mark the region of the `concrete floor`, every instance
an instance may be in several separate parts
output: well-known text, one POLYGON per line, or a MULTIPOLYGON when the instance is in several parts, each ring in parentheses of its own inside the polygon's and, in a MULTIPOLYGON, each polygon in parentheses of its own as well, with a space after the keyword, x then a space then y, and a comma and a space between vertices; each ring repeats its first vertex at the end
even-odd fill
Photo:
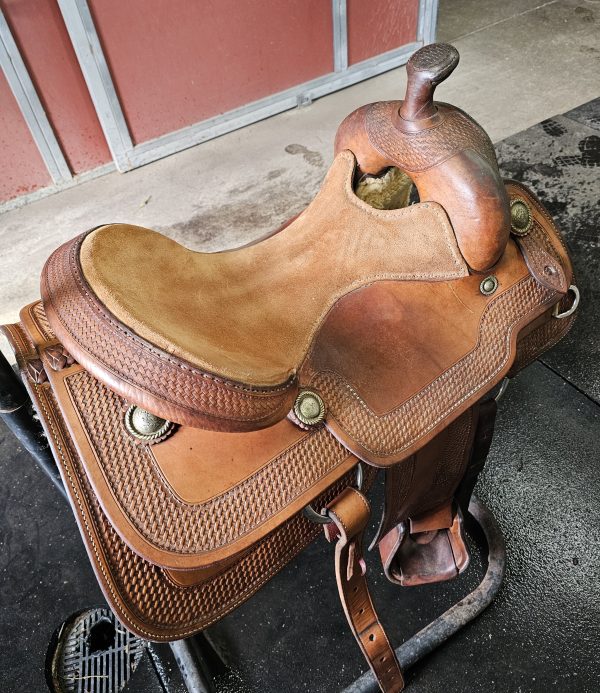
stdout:
MULTIPOLYGON (((304 207, 316 191, 331 160, 333 136, 340 121, 353 109, 369 101, 402 98, 405 84, 404 67, 318 100, 308 107, 290 111, 125 174, 113 173, 0 215, 0 323, 15 321, 20 306, 38 297, 38 277, 44 261, 56 246, 93 225, 118 221, 156 228, 195 249, 213 250, 237 245, 265 233, 304 207)), ((547 118, 568 110, 597 96, 600 84, 600 0, 503 0, 440 0, 438 39, 454 43, 461 53, 461 63, 451 78, 438 89, 438 97, 462 107, 484 126, 495 142, 547 118)))

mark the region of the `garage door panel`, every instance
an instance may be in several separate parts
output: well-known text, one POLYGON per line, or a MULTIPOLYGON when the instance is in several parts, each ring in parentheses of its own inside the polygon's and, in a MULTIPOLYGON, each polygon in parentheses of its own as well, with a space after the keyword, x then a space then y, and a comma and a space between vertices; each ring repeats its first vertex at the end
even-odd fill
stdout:
POLYGON ((90 0, 90 7, 110 70, 133 140, 137 144, 206 119, 333 71, 331 2, 323 0, 263 0, 259 3, 246 0, 225 0, 200 2, 152 0, 90 0))

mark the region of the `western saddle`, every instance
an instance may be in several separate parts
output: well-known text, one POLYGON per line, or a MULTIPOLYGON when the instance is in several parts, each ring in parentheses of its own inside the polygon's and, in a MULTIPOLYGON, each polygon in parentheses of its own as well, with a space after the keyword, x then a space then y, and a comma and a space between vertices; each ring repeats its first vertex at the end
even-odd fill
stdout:
POLYGON ((435 44, 422 48, 409 59, 406 100, 364 105, 343 121, 336 135, 335 158, 318 194, 299 216, 259 242, 229 252, 196 253, 153 231, 120 223, 99 226, 60 246, 47 261, 41 279, 41 300, 22 309, 20 323, 4 327, 49 439, 95 572, 109 604, 126 627, 148 640, 175 640, 205 629, 247 599, 323 531, 335 545, 335 573, 347 620, 383 692, 402 691, 403 675, 368 594, 361 540, 371 513, 367 493, 379 469, 385 476, 385 504, 372 547, 378 547, 386 576, 397 585, 410 586, 452 579, 467 568, 469 556, 463 535, 463 515, 491 443, 498 386, 566 335, 579 299, 568 254, 552 219, 531 192, 518 182, 501 180, 492 144, 480 126, 455 106, 433 101, 434 88, 458 65, 458 52, 450 45, 435 44))

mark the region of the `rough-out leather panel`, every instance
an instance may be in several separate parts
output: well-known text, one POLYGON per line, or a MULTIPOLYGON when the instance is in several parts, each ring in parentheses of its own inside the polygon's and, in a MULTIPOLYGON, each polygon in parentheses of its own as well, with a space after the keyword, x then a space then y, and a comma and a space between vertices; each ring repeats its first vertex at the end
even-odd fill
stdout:
POLYGON ((49 259, 42 274, 42 296, 49 321, 61 342, 88 371, 132 402, 178 423, 214 430, 246 431, 268 426, 284 418, 291 407, 297 389, 296 373, 329 310, 341 297, 368 283, 385 280, 442 281, 466 276, 468 271, 443 208, 431 201, 396 210, 376 210, 359 199, 351 189, 355 158, 347 151, 338 154, 319 193, 308 208, 287 227, 259 243, 223 253, 193 253, 160 234, 138 227, 117 224, 100 227, 58 249, 49 259))
POLYGON ((337 154, 317 195, 305 210, 285 228, 256 243, 223 252, 211 253, 193 252, 165 236, 144 228, 122 224, 111 224, 92 231, 82 243, 79 256, 82 273, 89 286, 108 311, 148 341, 206 371, 251 386, 283 384, 295 372, 328 310, 339 298, 358 287, 383 279, 440 281, 468 274, 446 215, 440 205, 425 202, 400 209, 378 210, 360 200, 351 188, 356 159, 348 150, 337 154))
MULTIPOLYGON (((23 379, 42 422, 68 494, 87 551, 100 585, 110 606, 127 628, 144 638, 155 641, 180 639, 203 629, 224 616, 249 598, 323 531, 321 527, 310 522, 299 512, 254 545, 234 562, 227 564, 220 570, 194 571, 195 581, 184 586, 176 584, 167 570, 145 560, 128 547, 106 518, 89 482, 49 382, 38 384, 32 382, 25 373, 28 360, 39 357, 26 331, 19 324, 2 327, 17 356, 23 379)), ((355 474, 353 470, 336 482, 314 502, 315 507, 324 507, 345 487, 354 482, 355 474)), ((27 307, 23 312, 35 319, 43 315, 38 303, 27 307)), ((366 470, 366 488, 372 483, 375 472, 366 470)), ((44 328, 43 318, 34 327, 42 332, 44 328)))
POLYGON ((93 373, 103 372, 103 382, 115 386, 126 396, 128 387, 136 393, 137 383, 143 383, 142 391, 132 400, 166 418, 184 422, 186 411, 193 422, 195 412, 202 412, 207 428, 219 428, 218 422, 236 422, 235 430, 246 430, 269 424, 283 418, 289 410, 294 391, 293 382, 281 387, 250 390, 234 383, 230 383, 194 368, 178 359, 174 359, 131 332, 115 318, 109 316, 84 283, 78 265, 79 248, 84 239, 80 236, 57 249, 46 264, 41 283, 42 295, 46 316, 50 315, 54 332, 61 341, 66 344, 86 369, 93 373), (161 407, 147 405, 144 395, 151 404, 160 399, 161 407), (85 347, 89 343, 93 344, 93 355, 85 347), (60 305, 60 312, 56 312, 55 305, 60 305))

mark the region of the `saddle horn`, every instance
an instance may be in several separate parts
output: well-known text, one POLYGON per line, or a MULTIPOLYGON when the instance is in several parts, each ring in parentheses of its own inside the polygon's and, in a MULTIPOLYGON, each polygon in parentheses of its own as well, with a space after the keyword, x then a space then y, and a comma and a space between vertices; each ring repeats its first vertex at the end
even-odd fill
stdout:
POLYGON ((470 268, 477 272, 486 272, 498 261, 504 250, 509 236, 510 218, 508 198, 498 167, 493 145, 484 130, 468 115, 453 105, 433 101, 435 88, 451 74, 459 62, 458 50, 449 44, 430 44, 414 52, 407 64, 408 82, 404 101, 378 102, 364 106, 351 113, 341 124, 336 134, 335 153, 348 148, 356 156, 359 172, 365 174, 376 174, 391 166, 397 167, 409 175, 417 187, 421 202, 434 201, 443 206, 452 224, 461 251, 470 268))
POLYGON ((459 63, 459 52, 449 44, 431 44, 413 54, 406 65, 408 80, 405 98, 400 109, 400 115, 403 120, 411 122, 426 120, 434 116, 436 111, 433 99, 435 87, 449 76, 459 63))

